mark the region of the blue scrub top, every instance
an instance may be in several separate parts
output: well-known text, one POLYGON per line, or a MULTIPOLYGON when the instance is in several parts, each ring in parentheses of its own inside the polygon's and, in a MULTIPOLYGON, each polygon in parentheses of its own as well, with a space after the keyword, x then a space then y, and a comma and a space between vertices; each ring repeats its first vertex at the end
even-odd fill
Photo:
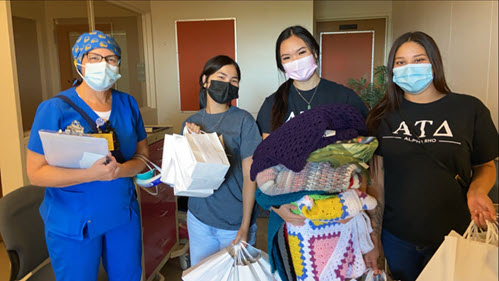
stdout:
MULTIPOLYGON (((130 221, 132 211, 139 215, 139 210, 135 192, 135 187, 131 178, 121 178, 110 181, 97 181, 79 184, 62 188, 46 188, 45 197, 40 207, 40 213, 45 223, 46 230, 65 237, 81 240, 88 237, 93 238, 130 221)), ((146 139, 144 124, 136 101, 132 96, 112 89, 112 104, 109 124, 115 131, 123 158, 127 161, 135 154, 137 142, 146 139)), ((47 130, 63 130, 76 119, 85 129, 85 133, 90 132, 90 125, 68 104, 59 98, 52 98, 41 103, 37 110, 32 128, 28 145, 29 150, 43 155, 44 153, 38 131, 42 129, 47 130)), ((78 95, 74 87, 60 93, 68 97, 94 120, 99 117, 78 95)))

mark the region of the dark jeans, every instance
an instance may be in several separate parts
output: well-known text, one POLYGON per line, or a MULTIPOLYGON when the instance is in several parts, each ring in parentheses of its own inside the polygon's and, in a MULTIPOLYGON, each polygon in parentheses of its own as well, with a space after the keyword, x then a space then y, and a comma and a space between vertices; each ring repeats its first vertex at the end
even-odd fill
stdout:
POLYGON ((388 263, 389 268, 393 276, 394 280, 409 281, 415 281, 425 266, 439 247, 439 245, 431 246, 418 246, 405 241, 399 238, 385 230, 382 230, 382 242, 384 254, 388 263))

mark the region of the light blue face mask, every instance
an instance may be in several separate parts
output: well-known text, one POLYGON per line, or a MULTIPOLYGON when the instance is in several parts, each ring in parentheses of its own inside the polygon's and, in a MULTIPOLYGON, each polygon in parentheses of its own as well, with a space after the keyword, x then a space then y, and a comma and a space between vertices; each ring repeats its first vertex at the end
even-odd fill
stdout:
POLYGON ((153 195, 158 195, 158 189, 157 185, 161 184, 162 170, 156 165, 144 156, 138 154, 133 156, 143 161, 150 170, 144 173, 138 174, 134 177, 134 182, 141 187, 147 192, 153 195), (150 187, 155 187, 156 191, 154 192, 149 191, 150 187), (157 170, 158 174, 154 175, 157 170))
POLYGON ((85 69, 85 77, 83 77, 77 68, 78 73, 85 81, 90 87, 96 91, 103 91, 107 90, 112 87, 115 83, 121 76, 119 73, 119 67, 108 64, 105 60, 98 63, 87 63, 83 66, 87 69, 85 69))
POLYGON ((433 79, 432 65, 427 63, 422 64, 408 64, 404 66, 393 68, 393 82, 397 84, 404 92, 411 94, 418 94, 422 92, 429 86, 433 79))

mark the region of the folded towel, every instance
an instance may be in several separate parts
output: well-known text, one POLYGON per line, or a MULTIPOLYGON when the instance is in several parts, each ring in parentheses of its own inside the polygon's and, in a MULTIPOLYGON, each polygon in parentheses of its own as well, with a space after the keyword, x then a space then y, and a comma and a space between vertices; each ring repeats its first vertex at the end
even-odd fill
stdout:
POLYGON ((283 165, 278 165, 264 170, 257 175, 256 180, 258 186, 262 192, 268 195, 277 195, 302 191, 325 191, 331 193, 336 193, 341 192, 350 188, 358 188, 361 183, 359 174, 360 170, 358 166, 354 164, 344 165, 337 168, 332 168, 328 162, 307 162, 304 169, 299 172, 294 172, 283 165))

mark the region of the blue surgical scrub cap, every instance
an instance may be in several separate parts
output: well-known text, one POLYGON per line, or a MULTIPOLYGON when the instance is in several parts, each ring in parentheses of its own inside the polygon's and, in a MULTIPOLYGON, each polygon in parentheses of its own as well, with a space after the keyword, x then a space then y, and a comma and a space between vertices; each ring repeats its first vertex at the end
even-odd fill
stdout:
POLYGON ((103 48, 111 50, 113 53, 119 57, 121 57, 121 50, 119 46, 115 40, 111 37, 98 30, 92 31, 94 32, 81 34, 72 48, 72 54, 74 59, 74 63, 77 68, 81 71, 81 66, 77 65, 82 63, 83 55, 94 49, 99 48, 103 48))

